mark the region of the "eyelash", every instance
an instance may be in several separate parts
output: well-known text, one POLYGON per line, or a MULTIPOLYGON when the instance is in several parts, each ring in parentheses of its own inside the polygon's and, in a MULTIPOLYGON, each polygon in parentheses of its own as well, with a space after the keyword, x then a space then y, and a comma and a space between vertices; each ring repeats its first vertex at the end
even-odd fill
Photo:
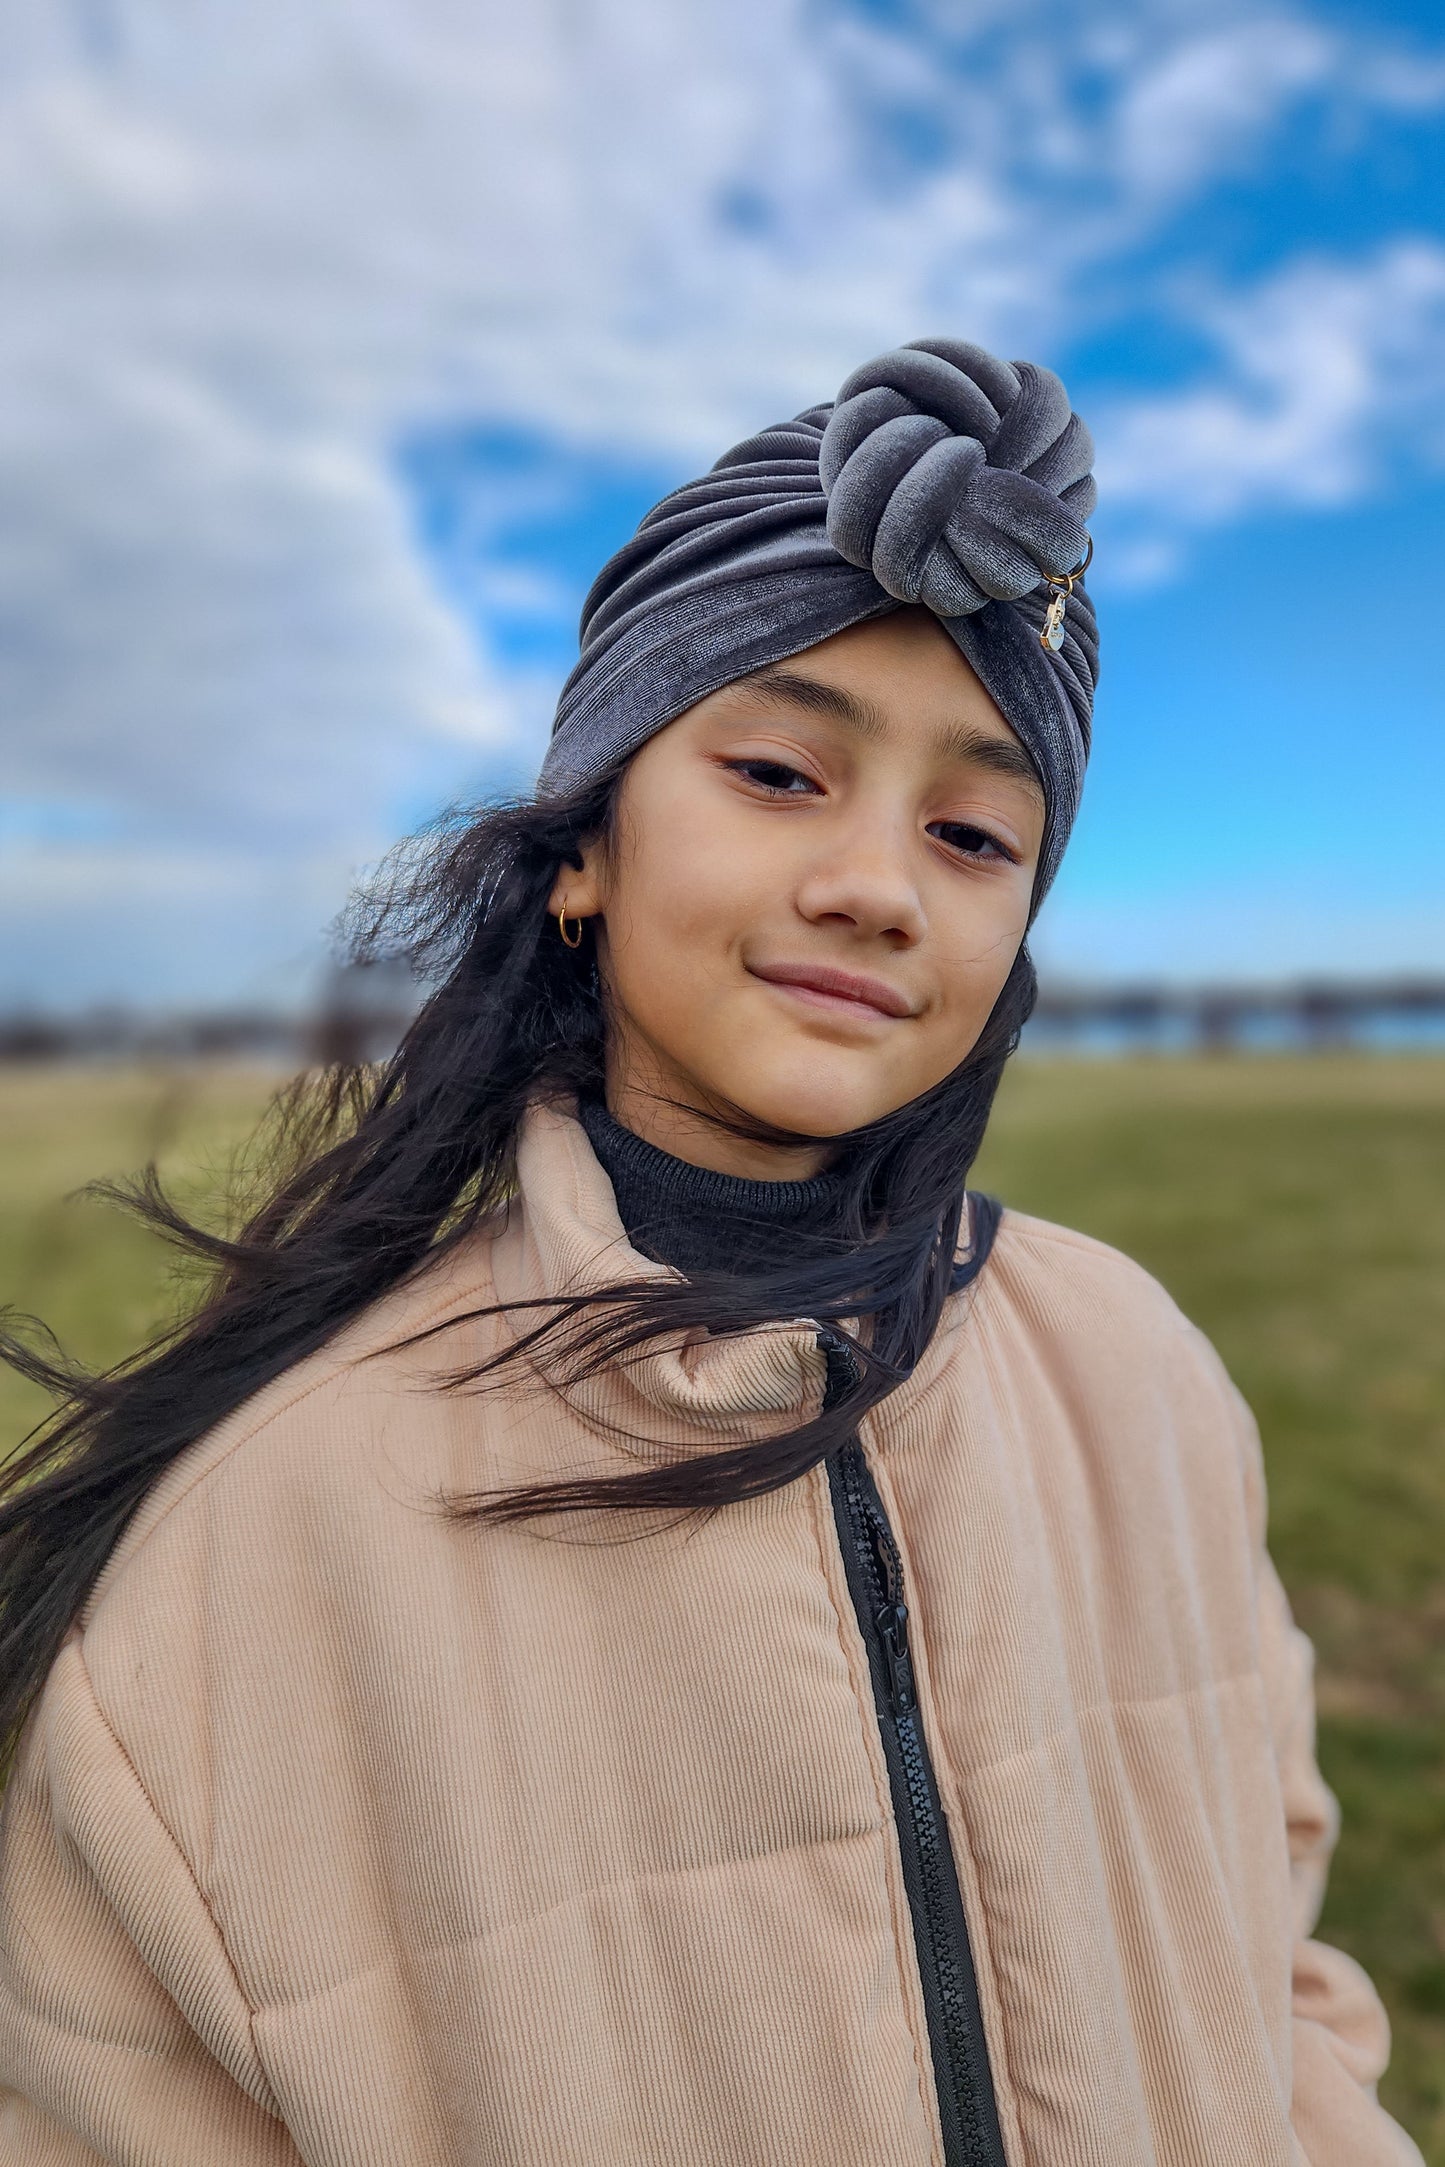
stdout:
MULTIPOLYGON (((779 777, 806 782, 811 779, 786 763, 763 759, 724 761, 724 766, 731 772, 743 775, 768 796, 779 798, 802 794, 763 777, 779 777)), ((978 839, 1001 859, 1011 864, 1018 863, 1017 854, 990 832, 977 824, 962 822, 934 823, 929 832, 944 831, 940 839, 948 841, 947 830, 978 839)), ((977 842, 970 846, 955 842, 948 845, 964 856, 979 858, 982 854, 977 842)))

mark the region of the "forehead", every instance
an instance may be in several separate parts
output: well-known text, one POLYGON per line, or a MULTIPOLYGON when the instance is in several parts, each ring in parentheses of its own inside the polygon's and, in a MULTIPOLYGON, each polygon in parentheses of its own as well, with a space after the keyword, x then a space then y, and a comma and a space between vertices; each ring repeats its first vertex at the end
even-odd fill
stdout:
POLYGON ((938 762, 985 767, 1019 782, 1041 799, 1045 793, 1034 761, 947 632, 928 611, 904 610, 836 635, 781 662, 746 675, 714 698, 727 711, 755 714, 760 711, 822 720, 870 743, 919 751, 938 762))
POLYGON ((980 715, 987 713, 1003 732, 1010 727, 954 638, 931 611, 919 605, 904 605, 832 635, 788 659, 790 664, 833 682, 865 686, 876 695, 894 685, 905 688, 910 699, 928 693, 980 715))

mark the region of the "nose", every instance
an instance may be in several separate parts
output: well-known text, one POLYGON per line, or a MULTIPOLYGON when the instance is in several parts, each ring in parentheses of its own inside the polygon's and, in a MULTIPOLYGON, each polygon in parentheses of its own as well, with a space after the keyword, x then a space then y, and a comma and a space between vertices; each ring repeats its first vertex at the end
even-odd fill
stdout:
POLYGON ((927 931, 927 919, 913 861, 914 841, 902 822, 889 818, 881 807, 843 823, 819 841, 821 847, 800 881, 795 900, 801 915, 810 923, 835 925, 901 949, 918 945, 927 931))

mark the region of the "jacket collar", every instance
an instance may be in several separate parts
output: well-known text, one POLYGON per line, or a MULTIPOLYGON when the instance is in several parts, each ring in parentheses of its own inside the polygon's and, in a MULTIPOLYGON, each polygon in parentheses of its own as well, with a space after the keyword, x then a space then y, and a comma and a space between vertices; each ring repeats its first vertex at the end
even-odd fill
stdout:
MULTIPOLYGON (((689 1337, 660 1342, 591 1378, 564 1387, 568 1404, 581 1416, 644 1444, 677 1442, 680 1429, 695 1446, 709 1437, 719 1445, 744 1442, 805 1419, 820 1408, 826 1367, 815 1324, 802 1319, 733 1338, 689 1337)), ((575 1113, 566 1104, 537 1101, 524 1116, 517 1147, 517 1191, 493 1251, 498 1300, 531 1302, 639 1280, 666 1282, 677 1275, 629 1245, 610 1184, 575 1113)), ((523 1314, 510 1327, 521 1332, 532 1321, 523 1314)))
MULTIPOLYGON (((659 1342, 561 1390, 574 1414, 641 1457, 670 1457, 677 1447, 744 1443, 792 1426, 820 1409, 827 1365, 815 1323, 805 1317, 732 1338, 697 1334, 659 1342)), ((637 1280, 667 1281, 677 1275, 629 1245, 611 1186, 569 1101, 537 1101, 524 1116, 518 1138, 516 1191, 493 1247, 493 1271, 498 1301, 531 1303, 637 1280)), ((930 1385, 946 1361, 963 1305, 951 1301, 914 1375, 879 1408, 885 1432, 930 1385)), ((508 1327, 519 1334, 538 1319, 523 1312, 508 1327)))

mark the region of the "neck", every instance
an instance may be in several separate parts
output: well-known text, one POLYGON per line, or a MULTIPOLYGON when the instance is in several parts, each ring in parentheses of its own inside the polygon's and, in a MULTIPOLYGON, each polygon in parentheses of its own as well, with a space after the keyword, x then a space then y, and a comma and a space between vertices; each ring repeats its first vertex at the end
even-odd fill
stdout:
POLYGON ((629 1131, 673 1157, 700 1168, 753 1181, 794 1181, 810 1179, 824 1170, 836 1156, 837 1146, 827 1139, 801 1144, 777 1144, 740 1135, 718 1125, 719 1120, 746 1118, 742 1110, 717 1101, 710 1105, 681 1079, 643 1074, 636 1063, 608 1055, 605 1104, 615 1120, 629 1131))

